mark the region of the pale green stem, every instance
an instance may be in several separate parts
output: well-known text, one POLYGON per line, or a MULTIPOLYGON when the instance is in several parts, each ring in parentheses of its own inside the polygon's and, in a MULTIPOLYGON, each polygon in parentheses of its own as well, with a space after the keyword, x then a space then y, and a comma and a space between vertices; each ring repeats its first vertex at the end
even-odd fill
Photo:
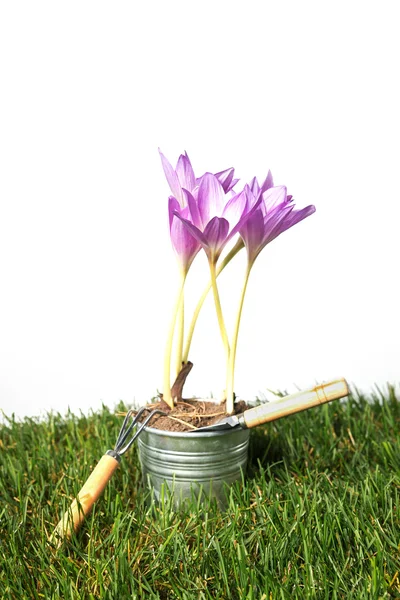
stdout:
MULTIPOLYGON (((188 360, 188 358, 192 340, 194 331, 199 314, 206 298, 212 287, 212 282, 210 280, 199 300, 196 307, 192 318, 187 336, 185 347, 182 360, 185 364, 188 360)), ((231 250, 226 256, 221 263, 217 268, 216 273, 216 278, 220 274, 238 252, 240 250, 244 247, 240 239, 239 241, 231 250)))
POLYGON ((164 362, 164 369, 163 398, 168 405, 173 409, 173 399, 171 393, 171 384, 170 380, 171 372, 171 358, 174 334, 177 317, 181 304, 185 281, 186 277, 186 273, 183 272, 181 276, 181 280, 176 302, 173 310, 173 314, 167 339, 164 362))
POLYGON ((211 260, 209 263, 211 279, 212 286, 217 317, 221 335, 223 343, 225 348, 227 361, 229 360, 230 351, 228 338, 224 321, 220 299, 216 279, 216 265, 211 260))
POLYGON ((182 368, 182 363, 184 335, 184 293, 182 293, 181 298, 178 315, 178 327, 176 347, 176 377, 178 376, 182 368))
POLYGON ((245 295, 250 274, 253 263, 248 263, 247 266, 242 290, 240 298, 239 307, 235 324, 228 364, 227 374, 226 401, 226 410, 227 414, 232 414, 234 410, 234 374, 238 337, 240 323, 245 295))

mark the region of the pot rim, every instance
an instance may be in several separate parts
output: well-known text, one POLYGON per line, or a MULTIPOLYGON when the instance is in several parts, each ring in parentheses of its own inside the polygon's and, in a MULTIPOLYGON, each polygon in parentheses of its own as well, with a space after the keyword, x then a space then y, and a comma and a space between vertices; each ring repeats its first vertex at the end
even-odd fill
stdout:
POLYGON ((141 433, 146 432, 155 435, 164 436, 174 438, 190 438, 197 439, 200 437, 208 438, 211 437, 220 437, 236 432, 243 432, 248 429, 241 427, 233 428, 222 430, 210 431, 206 431, 202 432, 201 430, 196 431, 182 432, 170 431, 158 429, 146 426, 141 433))

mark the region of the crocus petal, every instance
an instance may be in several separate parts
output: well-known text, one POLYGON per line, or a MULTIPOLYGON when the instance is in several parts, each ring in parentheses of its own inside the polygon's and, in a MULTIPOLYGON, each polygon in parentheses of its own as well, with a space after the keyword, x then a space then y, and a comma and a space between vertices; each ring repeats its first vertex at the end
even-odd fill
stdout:
POLYGON ((262 195, 262 204, 264 207, 264 215, 271 211, 277 206, 283 204, 287 202, 287 188, 284 186, 278 186, 267 189, 262 195))
POLYGON ((195 257, 201 248, 201 246, 193 236, 188 231, 181 220, 174 214, 170 229, 170 233, 172 244, 177 255, 178 260, 180 263, 182 268, 186 273, 195 257))
POLYGON ((231 229, 237 225, 241 219, 248 205, 247 195, 245 191, 243 191, 231 198, 226 205, 223 211, 222 216, 228 220, 231 229))
POLYGON ((168 199, 168 204, 169 222, 170 229, 171 227, 174 216, 174 212, 178 210, 179 210, 180 206, 178 201, 177 201, 175 197, 171 196, 168 199))
POLYGON ((214 262, 217 260, 229 238, 228 234, 229 230, 229 224, 227 220, 223 218, 215 217, 209 221, 203 233, 187 219, 183 218, 177 211, 175 214, 194 238, 199 242, 204 249, 209 259, 214 262))
POLYGON ((253 195, 248 185, 246 184, 242 193, 246 195, 247 201, 247 206, 236 226, 232 230, 230 235, 232 236, 240 230, 240 229, 257 209, 258 207, 262 207, 262 199, 261 195, 257 198, 253 195))
POLYGON ((263 245, 263 247, 271 242, 275 239, 282 233, 290 228, 297 223, 309 216, 315 212, 315 207, 311 205, 300 210, 294 210, 294 205, 286 205, 280 216, 272 219, 271 218, 266 227, 265 238, 263 245))
POLYGON ((163 169, 168 183, 174 197, 177 199, 181 206, 183 206, 183 200, 181 188, 177 174, 168 160, 162 153, 159 148, 159 152, 162 163, 163 169))
POLYGON ((258 207, 248 219, 244 225, 240 229, 240 234, 246 246, 250 260, 254 260, 255 256, 254 256, 258 249, 262 246, 264 238, 264 219, 261 207, 258 207))
POLYGON ((183 217, 177 211, 173 214, 182 222, 186 229, 203 247, 207 247, 207 240, 204 235, 202 231, 195 226, 191 221, 183 217))
POLYGON ((277 207, 267 215, 264 219, 264 241, 263 246, 264 246, 271 241, 285 229, 281 228, 283 227, 284 220, 289 218, 290 213, 294 210, 294 206, 289 204, 285 204, 277 207))
POLYGON ((285 217, 282 222, 280 222, 277 228, 273 231, 274 237, 273 239, 282 233, 312 214, 316 211, 315 206, 310 205, 302 209, 289 211, 285 217))
POLYGON ((229 222, 224 218, 214 217, 207 225, 204 231, 204 237, 206 238, 208 246, 216 252, 225 240, 229 231, 229 222))
POLYGON ((233 186, 234 188, 235 186, 240 180, 239 178, 233 178, 231 183, 230 186, 229 190, 232 190, 233 186))
POLYGON ((197 200, 200 214, 203 223, 207 223, 215 216, 222 216, 224 206, 225 196, 223 188, 216 177, 210 173, 206 173, 201 179, 197 195, 197 200))
POLYGON ((260 192, 260 187, 258 181, 256 177, 253 177, 249 184, 249 187, 254 196, 258 197, 258 196, 260 192))
POLYGON ((260 192, 263 193, 270 188, 273 187, 273 178, 270 170, 269 170, 266 178, 261 187, 260 192))
POLYGON ((189 157, 185 151, 185 154, 180 156, 177 163, 176 170, 175 170, 181 187, 186 189, 191 192, 196 186, 196 180, 192 166, 189 157))
MULTIPOLYGON (((254 193, 250 186, 246 184, 243 191, 246 193, 248 202, 248 211, 254 210, 256 206, 259 206, 262 202, 262 197, 260 193, 254 193)), ((257 189, 258 182, 257 182, 253 189, 257 189)))
MULTIPOLYGON (((234 172, 234 168, 230 168, 223 171, 216 173, 215 176, 221 184, 223 188, 225 193, 226 193, 231 190, 234 184, 232 185, 233 178, 234 172)), ((236 183, 239 180, 235 180, 236 183)))
POLYGON ((184 196, 187 204, 189 208, 190 218, 189 220, 198 228, 202 231, 204 229, 201 217, 199 210, 198 205, 193 195, 187 190, 183 189, 184 196))
POLYGON ((274 239, 274 233, 278 228, 281 221, 285 218, 286 214, 292 210, 292 206, 281 205, 267 215, 267 217, 264 216, 264 209, 261 205, 247 221, 243 227, 241 227, 239 232, 245 244, 247 250, 249 263, 253 263, 257 256, 268 243, 274 239))

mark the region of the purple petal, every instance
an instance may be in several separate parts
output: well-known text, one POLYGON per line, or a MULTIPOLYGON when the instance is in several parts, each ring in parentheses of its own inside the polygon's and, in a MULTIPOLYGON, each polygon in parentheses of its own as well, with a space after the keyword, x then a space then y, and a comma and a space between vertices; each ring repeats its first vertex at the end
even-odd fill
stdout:
POLYGON ((282 224, 283 227, 281 228, 279 234, 286 230, 290 228, 294 225, 305 219, 316 211, 315 206, 311 205, 299 210, 294 210, 290 212, 284 220, 282 224))
POLYGON ((225 194, 222 186, 214 175, 210 173, 206 173, 201 179, 198 191, 197 198, 198 206, 201 217, 203 223, 207 223, 215 216, 222 216, 224 206, 225 194))
POLYGON ((287 203, 287 188, 284 186, 278 186, 267 189, 262 195, 262 203, 265 208, 265 214, 275 209, 278 205, 287 203))
POLYGON ((247 221, 254 213, 261 204, 261 196, 258 198, 250 209, 248 209, 249 204, 248 199, 252 194, 250 189, 248 185, 246 185, 243 191, 238 195, 244 195, 247 199, 247 203, 246 207, 243 212, 236 224, 231 229, 227 235, 223 245, 221 245, 219 254, 225 245, 236 235, 246 223, 247 221))
POLYGON ((183 193, 184 193, 187 204, 189 208, 190 220, 195 226, 201 230, 203 230, 203 225, 200 213, 198 207, 198 205, 194 197, 191 193, 184 189, 183 188, 183 193))
POLYGON ((290 213, 294 210, 294 206, 285 204, 278 207, 274 210, 269 213, 264 219, 264 246, 271 241, 284 230, 283 225, 284 221, 289 218, 290 213))
POLYGON ((207 245, 204 248, 208 257, 211 262, 215 263, 218 259, 224 247, 230 238, 229 231, 229 223, 225 218, 214 217, 207 225, 204 231, 204 235, 207 241, 207 245))
POLYGON ((201 245, 197 241, 188 231, 181 220, 176 215, 173 215, 173 219, 170 230, 171 240, 173 246, 183 270, 187 271, 201 247, 201 245))
MULTIPOLYGON (((225 193, 227 193, 233 187, 232 183, 234 172, 234 168, 230 168, 220 172, 216 173, 215 176, 221 184, 223 188, 225 193)), ((237 179, 236 182, 238 181, 237 179)))
MULTIPOLYGON (((243 191, 246 193, 248 202, 248 209, 249 211, 255 209, 255 207, 260 205, 262 201, 261 195, 258 193, 254 193, 250 186, 246 184, 243 191)), ((258 182, 255 188, 256 190, 257 188, 258 182)))
POLYGON ((255 255, 259 247, 261 247, 264 239, 264 219, 261 207, 258 207, 248 219, 244 225, 240 228, 239 232, 246 246, 250 259, 255 255))
POLYGON ((228 191, 232 190, 235 186, 240 180, 238 177, 237 179, 233 178, 228 191))
POLYGON ((171 227, 174 216, 175 211, 179 211, 180 207, 179 203, 174 196, 170 196, 168 199, 169 225, 171 230, 171 227))
POLYGON ((217 260, 224 246, 229 238, 227 236, 229 229, 229 224, 227 220, 223 218, 215 217, 208 223, 203 233, 188 220, 184 218, 176 211, 175 215, 182 223, 187 230, 205 250, 210 260, 217 260))
POLYGON ((186 152, 179 157, 176 169, 176 174, 180 183, 181 187, 191 191, 195 188, 196 184, 196 180, 192 166, 189 158, 186 152))
POLYGON ((294 205, 286 205, 285 209, 278 215, 264 224, 266 228, 264 246, 272 241, 282 233, 315 212, 315 207, 311 205, 300 210, 294 210, 294 205))
POLYGON ((243 191, 230 199, 224 208, 222 216, 229 221, 230 229, 232 229, 237 225, 242 218, 245 211, 248 205, 247 192, 243 191))
POLYGON ((261 187, 260 192, 263 193, 270 188, 273 187, 273 178, 270 170, 269 170, 266 178, 261 187))
POLYGON ((250 181, 249 186, 249 187, 254 196, 258 196, 260 191, 260 187, 258 183, 258 181, 256 177, 255 177, 250 181))
POLYGON ((252 215, 260 206, 262 210, 261 201, 262 199, 260 195, 257 200, 253 195, 247 183, 242 193, 246 195, 247 199, 247 210, 244 211, 240 219, 235 227, 231 231, 228 237, 229 240, 236 234, 252 215))
POLYGON ((162 164, 167 181, 174 197, 177 198, 178 202, 183 206, 183 200, 182 196, 181 187, 177 176, 172 166, 167 159, 159 149, 160 156, 162 164))
POLYGON ((204 235, 202 231, 201 231, 187 219, 183 217, 177 211, 174 213, 176 217, 178 217, 183 224, 186 229, 203 247, 207 246, 207 240, 204 235))
POLYGON ((218 249, 225 240, 229 231, 229 222, 224 218, 214 217, 207 225, 204 231, 204 236, 207 241, 207 245, 215 251, 219 250, 218 249))
POLYGON ((280 223, 293 208, 281 205, 265 217, 262 204, 239 231, 246 246, 249 262, 253 262, 264 247, 275 237, 274 232, 278 230, 280 223))

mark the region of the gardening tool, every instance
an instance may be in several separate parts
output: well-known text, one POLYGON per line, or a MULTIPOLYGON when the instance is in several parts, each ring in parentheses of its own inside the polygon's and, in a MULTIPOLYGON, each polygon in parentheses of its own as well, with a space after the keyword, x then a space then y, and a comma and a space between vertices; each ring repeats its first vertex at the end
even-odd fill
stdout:
MULTIPOLYGON (((129 410, 122 425, 114 450, 108 450, 103 456, 85 483, 77 496, 56 527, 50 539, 51 542, 71 537, 73 531, 77 532, 85 517, 91 510, 95 501, 99 498, 120 462, 122 456, 132 445, 137 438, 156 414, 167 415, 164 411, 157 409, 153 410, 138 427, 136 431, 128 441, 129 436, 147 408, 143 407, 134 415, 134 410, 129 410)), ((327 383, 319 385, 307 391, 298 392, 284 397, 279 400, 249 409, 242 414, 226 417, 216 424, 188 432, 191 436, 195 436, 197 431, 202 432, 232 429, 248 429, 307 409, 348 395, 348 387, 344 378, 327 383)))
POLYGON ((199 429, 189 431, 194 435, 199 432, 222 430, 233 428, 252 428, 265 423, 280 419, 281 418, 347 396, 349 392, 347 381, 343 378, 319 385, 307 391, 297 392, 274 401, 246 410, 242 414, 225 417, 218 422, 212 425, 198 428, 199 429))
POLYGON ((122 457, 132 445, 143 429, 156 414, 166 415, 166 413, 158 409, 152 411, 138 427, 136 431, 128 441, 129 436, 145 410, 147 410, 144 406, 134 416, 135 410, 129 410, 125 417, 124 421, 120 430, 114 450, 108 450, 100 460, 80 491, 78 495, 64 515, 56 527, 50 539, 52 542, 61 538, 70 538, 73 531, 77 532, 85 517, 91 510, 95 502, 103 492, 108 482, 119 465, 122 457))

